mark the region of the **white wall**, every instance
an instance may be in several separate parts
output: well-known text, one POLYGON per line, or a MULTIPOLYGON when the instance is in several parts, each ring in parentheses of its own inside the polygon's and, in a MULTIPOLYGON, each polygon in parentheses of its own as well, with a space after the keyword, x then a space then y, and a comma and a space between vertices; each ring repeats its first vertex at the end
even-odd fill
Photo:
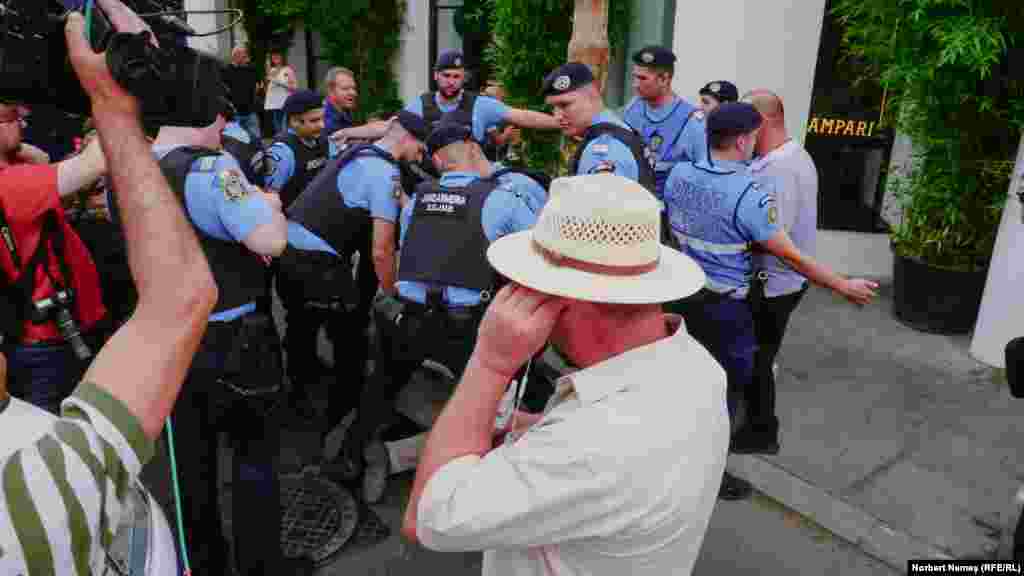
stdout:
MULTIPOLYGON (((187 41, 189 46, 195 50, 214 55, 225 60, 229 59, 231 47, 230 43, 231 35, 226 31, 225 33, 212 36, 198 37, 190 37, 187 41)), ((211 14, 195 14, 189 13, 186 19, 189 25, 199 33, 211 32, 225 25, 230 21, 225 15, 211 14)), ((184 0, 184 7, 185 11, 196 10, 214 10, 227 8, 227 0, 184 0)))
POLYGON ((701 4, 698 11, 684 2, 677 4, 673 50, 679 57, 673 86, 680 95, 692 101, 701 87, 711 80, 729 80, 736 84, 741 94, 753 88, 770 88, 782 97, 786 108, 788 129, 793 136, 801 135, 807 121, 824 12, 825 0, 718 0, 701 4))
POLYGON ((1019 255, 1024 246, 1024 208, 1016 195, 1024 192, 1024 136, 1022 136, 1016 164, 1009 188, 1009 195, 1003 214, 992 259, 990 265, 981 307, 975 328, 970 351, 976 359, 993 366, 1005 368, 1004 346, 1012 339, 1024 335, 1024 307, 1020 302, 1024 287, 1024 259, 1019 255))
POLYGON ((401 44, 399 54, 395 62, 396 70, 399 80, 399 96, 405 102, 416 97, 429 88, 429 4, 428 0, 407 0, 406 5, 405 25, 400 38, 401 44))

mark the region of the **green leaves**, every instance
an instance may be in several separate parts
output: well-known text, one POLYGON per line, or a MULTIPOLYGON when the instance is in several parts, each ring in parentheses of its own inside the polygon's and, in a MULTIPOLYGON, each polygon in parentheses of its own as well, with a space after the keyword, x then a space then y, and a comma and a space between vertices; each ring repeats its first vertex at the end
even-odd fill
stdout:
MULTIPOLYGON (((556 67, 566 62, 569 41, 572 33, 573 0, 484 0, 480 11, 489 15, 494 38, 492 44, 487 48, 485 57, 506 89, 508 105, 538 110, 547 110, 540 92, 544 77, 556 67)), ((560 136, 556 134, 525 130, 523 134, 524 145, 522 153, 528 166, 554 173, 560 165, 564 167, 559 148, 560 136)), ((630 0, 609 0, 609 42, 613 49, 625 41, 631 21, 630 0)))
POLYGON ((888 90, 890 101, 887 112, 896 128, 912 138, 916 155, 912 172, 902 177, 890 176, 889 185, 899 194, 904 208, 903 221, 893 229, 893 245, 900 251, 937 265, 968 268, 989 260, 1012 168, 1005 165, 1013 158, 1024 122, 1024 79, 1009 75, 1009 46, 1019 46, 1024 39, 1024 21, 1018 0, 836 0, 834 11, 844 25, 843 47, 849 54, 869 61, 867 81, 875 81, 888 90))

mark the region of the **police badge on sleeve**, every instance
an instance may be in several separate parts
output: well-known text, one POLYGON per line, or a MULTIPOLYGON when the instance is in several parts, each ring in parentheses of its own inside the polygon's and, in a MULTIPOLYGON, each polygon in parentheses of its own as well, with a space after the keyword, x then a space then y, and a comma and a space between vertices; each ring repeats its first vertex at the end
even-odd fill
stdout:
POLYGON ((219 173, 217 179, 217 187, 228 201, 239 202, 247 196, 249 191, 243 176, 238 170, 232 169, 228 169, 219 173))

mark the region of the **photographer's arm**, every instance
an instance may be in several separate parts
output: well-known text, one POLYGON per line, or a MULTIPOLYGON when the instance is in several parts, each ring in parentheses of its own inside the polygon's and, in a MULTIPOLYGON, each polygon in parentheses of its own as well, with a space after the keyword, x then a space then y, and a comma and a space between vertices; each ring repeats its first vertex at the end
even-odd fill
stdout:
POLYGON ((91 102, 100 141, 109 161, 111 179, 120 211, 128 252, 129 263, 138 291, 138 307, 128 322, 122 326, 99 352, 84 378, 119 399, 138 420, 146 436, 155 440, 172 408, 217 297, 217 290, 204 255, 180 205, 157 166, 139 123, 139 103, 111 79, 104 55, 93 52, 84 38, 82 16, 73 13, 66 29, 71 61, 91 102))

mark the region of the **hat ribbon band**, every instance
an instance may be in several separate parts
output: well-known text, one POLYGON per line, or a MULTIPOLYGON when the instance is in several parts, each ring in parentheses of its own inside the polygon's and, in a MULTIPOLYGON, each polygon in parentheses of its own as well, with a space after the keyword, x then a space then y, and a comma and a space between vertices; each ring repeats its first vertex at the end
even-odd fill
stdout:
POLYGON ((560 267, 566 267, 585 272, 609 276, 636 276, 648 273, 656 269, 659 262, 659 258, 647 264, 633 265, 608 265, 589 262, 573 258, 560 254, 542 246, 536 240, 532 240, 532 246, 548 263, 560 267))

